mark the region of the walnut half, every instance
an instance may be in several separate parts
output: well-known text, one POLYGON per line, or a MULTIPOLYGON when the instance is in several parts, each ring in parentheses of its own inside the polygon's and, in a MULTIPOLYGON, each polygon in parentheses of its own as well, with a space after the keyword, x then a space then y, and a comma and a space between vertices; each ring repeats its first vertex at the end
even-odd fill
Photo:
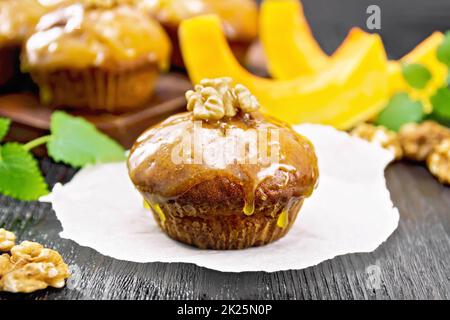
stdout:
POLYGON ((13 233, 2 228, 0 228, 0 251, 5 252, 10 250, 15 244, 16 237, 15 236, 13 233))
POLYGON ((65 284, 66 275, 61 273, 61 268, 59 268, 52 263, 39 262, 41 263, 31 263, 27 264, 22 267, 13 270, 5 274, 0 281, 0 288, 4 291, 15 293, 19 292, 28 293, 47 288, 49 286, 57 288, 62 288, 65 284))
POLYGON ((47 288, 49 286, 57 288, 61 288, 65 285, 65 281, 70 275, 68 267, 58 252, 44 247, 36 242, 24 241, 21 244, 13 246, 10 250, 10 254, 4 254, 0 256, 0 291, 29 293, 38 290, 47 288))
POLYGON ((354 136, 358 137, 367 141, 378 145, 392 152, 397 160, 402 158, 403 154, 401 146, 396 133, 384 127, 380 126, 375 126, 371 124, 363 123, 353 129, 350 133, 353 137, 354 136))
POLYGON ((219 120, 225 117, 232 117, 236 115, 239 109, 246 113, 255 111, 259 108, 259 104, 257 100, 244 85, 238 84, 233 87, 231 78, 218 78, 214 79, 203 79, 200 84, 195 86, 194 90, 190 90, 186 92, 187 106, 188 111, 193 111, 194 119, 211 120, 219 120))
POLYGON ((430 171, 441 183, 450 185, 450 138, 445 139, 435 147, 433 151, 429 156, 427 160, 427 165, 430 171))
POLYGON ((399 132, 399 137, 401 145, 402 145, 405 157, 409 159, 421 162, 426 160, 433 151, 436 146, 443 140, 450 137, 450 129, 447 128, 433 121, 425 121, 419 124, 413 123, 407 124, 402 126, 399 132))
MULTIPOLYGON (((0 282, 4 275, 13 270, 13 263, 11 262, 10 255, 5 253, 5 254, 0 255, 0 282)), ((0 292, 1 290, 2 286, 0 284, 0 292)))

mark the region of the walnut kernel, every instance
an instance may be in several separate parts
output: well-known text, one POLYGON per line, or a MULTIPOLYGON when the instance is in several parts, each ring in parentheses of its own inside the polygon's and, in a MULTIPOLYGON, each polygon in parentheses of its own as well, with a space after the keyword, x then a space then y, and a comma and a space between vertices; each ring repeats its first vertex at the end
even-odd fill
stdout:
POLYGON ((65 283, 65 279, 68 275, 68 271, 65 273, 61 273, 61 269, 56 266, 51 262, 39 262, 37 263, 29 263, 19 268, 13 270, 5 274, 0 280, 0 288, 4 291, 16 293, 17 292, 29 293, 38 290, 44 289, 50 286, 57 288, 63 287, 65 283))
MULTIPOLYGON (((13 264, 10 259, 10 255, 8 254, 4 254, 0 255, 0 282, 2 277, 2 276, 13 270, 13 264)), ((1 290, 1 285, 0 287, 0 292, 1 290)))
POLYGON ((402 158, 403 154, 401 146, 396 133, 384 127, 380 126, 376 126, 366 123, 362 123, 353 129, 350 133, 352 135, 378 145, 392 152, 397 160, 402 158))
POLYGON ((16 237, 15 237, 14 233, 13 233, 2 228, 0 228, 0 251, 1 251, 5 252, 10 250, 15 244, 16 237))
POLYGON ((234 117, 239 109, 245 112, 251 112, 255 111, 259 108, 259 104, 257 100, 244 85, 238 84, 233 87, 231 78, 217 78, 215 79, 203 79, 200 84, 195 86, 194 90, 190 90, 186 92, 187 105, 187 109, 193 112, 194 119, 213 120, 218 120, 224 117, 234 117))
POLYGON ((49 286, 60 288, 64 286, 66 280, 70 275, 68 267, 64 262, 59 253, 53 250, 44 247, 38 243, 27 241, 23 241, 22 243, 11 248, 11 255, 5 254, 0 257, 0 290, 11 292, 23 292, 27 293, 46 288, 49 286))
POLYGON ((399 132, 399 139, 403 149, 405 157, 417 161, 425 161, 429 155, 433 152, 434 149, 443 139, 450 138, 450 129, 440 125, 433 121, 424 121, 423 123, 419 124, 412 123, 402 126, 399 132))
POLYGON ((37 262, 52 262, 55 266, 64 265, 63 260, 59 253, 52 249, 44 248, 41 244, 34 242, 28 241, 24 241, 19 245, 14 246, 11 250, 11 260, 16 264, 23 265, 28 263, 37 262))
POLYGON ((427 164, 430 171, 441 183, 448 184, 450 185, 450 138, 445 139, 435 147, 433 151, 429 156, 427 160, 427 164))
POLYGON ((124 5, 135 5, 137 1, 138 0, 82 0, 81 2, 86 8, 91 9, 108 9, 113 8, 117 6, 124 5))

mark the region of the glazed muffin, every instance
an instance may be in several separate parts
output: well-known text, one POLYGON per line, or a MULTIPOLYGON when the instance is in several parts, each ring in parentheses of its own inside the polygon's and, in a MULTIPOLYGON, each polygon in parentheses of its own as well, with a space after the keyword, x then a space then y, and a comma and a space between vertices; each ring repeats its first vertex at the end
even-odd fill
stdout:
POLYGON ((313 145, 304 137, 298 134, 288 125, 267 117, 258 111, 258 102, 243 85, 232 86, 230 78, 206 80, 186 94, 188 112, 172 116, 165 121, 149 129, 140 136, 132 148, 128 160, 128 169, 131 180, 150 208, 161 229, 174 239, 200 248, 219 249, 239 249, 267 244, 284 236, 292 226, 305 198, 312 194, 318 178, 318 167, 313 145))
POLYGON ((172 64, 179 67, 184 67, 179 46, 177 30, 181 21, 196 16, 204 14, 215 14, 219 15, 223 22, 223 26, 233 52, 240 61, 244 61, 245 56, 250 45, 257 37, 257 16, 258 12, 256 3, 252 0, 229 0, 225 1, 221 0, 136 0, 138 7, 157 19, 165 28, 171 39, 173 47, 172 64))
POLYGON ((48 12, 71 2, 71 0, 0 0, 0 85, 4 85, 15 75, 19 74, 19 61, 20 49, 24 41, 33 31, 41 16, 48 12))
POLYGON ((78 108, 112 112, 121 112, 139 107, 149 99, 153 92, 155 82, 160 71, 167 69, 170 55, 170 41, 160 24, 131 6, 123 5, 121 1, 100 2, 96 1, 85 1, 44 15, 36 26, 36 31, 26 42, 22 59, 22 68, 30 73, 33 79, 39 86, 43 103, 56 107, 78 108))

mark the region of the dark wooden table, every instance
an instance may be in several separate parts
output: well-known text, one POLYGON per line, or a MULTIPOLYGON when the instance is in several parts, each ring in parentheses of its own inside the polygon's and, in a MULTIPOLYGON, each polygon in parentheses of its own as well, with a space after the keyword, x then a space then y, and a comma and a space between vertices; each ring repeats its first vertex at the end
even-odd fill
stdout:
MULTIPOLYGON (((390 166, 386 172, 387 181, 394 204, 399 208, 401 217, 399 226, 392 236, 373 253, 344 255, 307 269, 270 273, 258 272, 224 273, 186 264, 147 263, 143 264, 119 261, 102 255, 89 248, 82 247, 71 241, 59 238, 61 226, 49 204, 34 202, 21 202, 0 196, 0 225, 15 231, 20 240, 26 239, 35 240, 60 251, 67 263, 71 265, 76 275, 70 286, 60 290, 52 289, 27 295, 0 294, 1 299, 223 299, 450 299, 450 188, 440 185, 422 166, 402 162, 390 166), (373 270, 377 271, 377 281, 373 281, 373 270)), ((305 9, 317 37, 325 49, 330 52, 336 48, 352 25, 365 26, 365 10, 369 4, 379 4, 382 11, 382 35, 390 56, 396 58, 405 53, 434 30, 450 29, 450 2, 446 0, 392 0, 388 1, 374 0, 304 0, 305 9)), ((43 158, 41 166, 50 184, 69 181, 76 171, 43 158)))

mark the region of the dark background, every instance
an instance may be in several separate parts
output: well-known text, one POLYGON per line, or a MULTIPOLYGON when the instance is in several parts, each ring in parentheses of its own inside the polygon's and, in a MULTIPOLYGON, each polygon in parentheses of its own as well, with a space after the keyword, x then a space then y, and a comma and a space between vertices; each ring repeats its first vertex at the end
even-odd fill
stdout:
POLYGON ((329 53, 333 52, 343 40, 352 26, 358 26, 367 31, 366 24, 367 17, 366 10, 368 6, 374 4, 379 6, 381 10, 381 30, 375 31, 381 35, 390 58, 398 58, 410 51, 419 42, 436 30, 447 31, 450 27, 450 0, 302 0, 304 10, 314 34, 324 49, 329 53))
MULTIPOLYGON (((401 220, 398 228, 391 237, 374 252, 341 256, 306 269, 269 273, 260 272, 224 273, 187 264, 175 264, 153 263, 142 264, 120 261, 101 255, 89 248, 81 247, 71 241, 59 238, 58 233, 62 229, 50 205, 36 202, 19 202, 0 195, 0 225, 15 231, 21 240, 35 240, 60 251, 67 263, 78 268, 72 285, 61 290, 51 289, 27 295, 15 294, 0 294, 0 298, 17 299, 216 299, 224 298, 231 299, 245 298, 250 299, 450 299, 450 188, 441 185, 420 165, 402 162, 390 166, 386 172, 387 183, 394 203, 400 210, 401 220), (381 285, 377 289, 370 286, 368 267, 376 265, 381 269, 381 285)), ((367 5, 378 4, 381 8, 381 33, 390 56, 396 58, 407 52, 433 31, 450 29, 450 0, 393 0, 387 1, 345 0, 304 0, 305 10, 314 32, 319 41, 329 53, 341 43, 351 26, 365 27, 367 5)), ((47 180, 52 185, 58 181, 67 182, 76 171, 63 165, 55 164, 46 158, 39 161, 47 180)))

